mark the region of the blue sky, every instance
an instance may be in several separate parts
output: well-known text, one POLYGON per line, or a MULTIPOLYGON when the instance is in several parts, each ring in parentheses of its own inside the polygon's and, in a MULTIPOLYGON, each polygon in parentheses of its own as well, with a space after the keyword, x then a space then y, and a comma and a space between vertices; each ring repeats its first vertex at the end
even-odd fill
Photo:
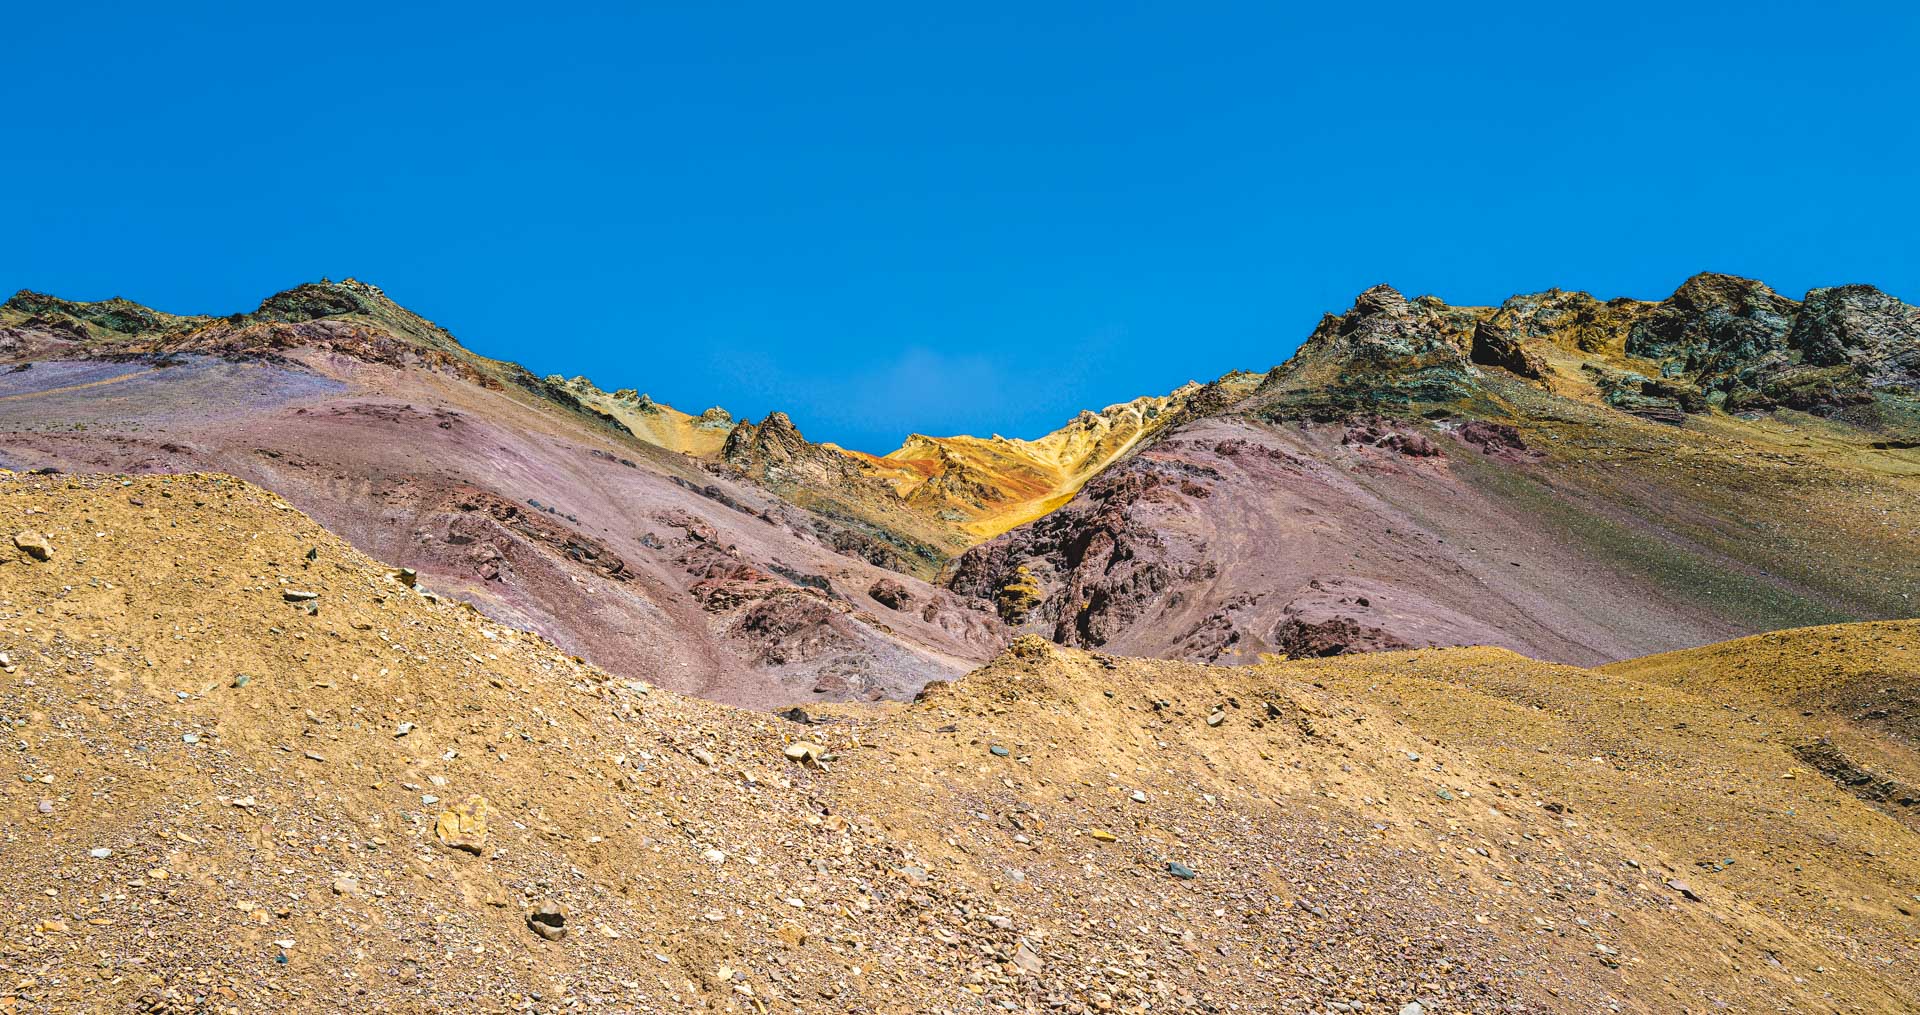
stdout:
POLYGON ((1326 4, 1291 13, 1274 4, 908 4, 512 5, 476 0, 462 5, 44 4, 11 11, 0 88, 10 144, 0 164, 0 285, 90 299, 121 295, 177 312, 233 312, 302 280, 353 275, 376 283, 484 353, 651 394, 686 409, 788 410, 809 436, 884 451, 908 431, 1036 436, 1079 410, 1286 358, 1319 317, 1377 281, 1467 304, 1552 286, 1657 298, 1699 269, 1751 274, 1796 297, 1812 286, 1867 280, 1911 301, 1919 297, 1920 16, 1912 4, 1326 4))

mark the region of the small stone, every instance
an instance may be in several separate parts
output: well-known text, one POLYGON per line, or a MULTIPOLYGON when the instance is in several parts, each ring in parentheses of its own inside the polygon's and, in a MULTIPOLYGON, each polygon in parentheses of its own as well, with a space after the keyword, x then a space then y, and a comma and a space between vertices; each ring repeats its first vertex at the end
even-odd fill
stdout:
POLYGON ((487 817, 489 805, 483 796, 476 794, 463 803, 455 805, 439 815, 435 827, 435 835, 446 847, 479 855, 482 851, 488 834, 487 817))
POLYGON ((1008 757, 1011 753, 1006 747, 996 744, 989 748, 991 754, 997 757, 1008 757))
POLYGON ((251 681, 251 676, 244 674, 238 674, 232 679, 231 686, 234 688, 245 688, 251 681))
POLYGON ((690 752, 693 757, 703 765, 711 767, 717 764, 715 756, 710 752, 702 748, 696 748, 690 752))
POLYGON ((724 863, 727 857, 724 851, 714 848, 709 848, 703 852, 702 857, 707 861, 716 865, 724 863))
POLYGON ((342 895, 350 895, 359 894, 360 886, 356 877, 344 874, 335 878, 332 883, 332 889, 335 894, 342 895))
POLYGON ((545 902, 528 916, 528 926, 545 940, 559 940, 567 934, 565 911, 558 904, 551 902, 545 902))
POLYGON ((112 855, 112 849, 105 847, 98 847, 91 850, 89 854, 93 859, 106 859, 112 855))
POLYGON ((37 805, 37 809, 40 814, 51 814, 54 810, 54 806, 52 801, 47 799, 41 799, 37 805))
POLYGON ((1147 803, 1147 798, 1144 792, 1139 790, 1134 790, 1130 795, 1129 799, 1137 803, 1147 803))
POLYGON ((199 743, 201 738, 199 734, 190 732, 182 735, 182 742, 190 745, 199 743))
POLYGON ((1435 791, 1435 796, 1444 801, 1453 801, 1455 798, 1454 794, 1443 786, 1435 791))
POLYGON ((1208 716, 1206 721, 1208 726, 1215 727, 1221 725, 1225 718, 1224 712, 1219 711, 1215 711, 1208 716))
POLYGON ((316 600, 320 597, 318 592, 291 589, 283 590, 283 599, 288 602, 304 602, 316 600))
POLYGON ((1404 1005, 1400 1010, 1400 1015, 1425 1015, 1425 1010, 1423 1005, 1416 1001, 1404 1005))
POLYGON ((1693 891, 1687 882, 1678 879, 1666 881, 1666 886, 1689 900, 1700 901, 1700 897, 1693 891))
POLYGON ((826 749, 820 745, 805 741, 794 741, 786 746, 783 751, 784 756, 789 760, 806 765, 818 766, 826 749))
POLYGON ((397 738, 405 737, 416 728, 416 725, 410 722, 401 722, 395 727, 394 737, 397 738))
POLYGON ((1117 836, 1113 833, 1104 829, 1095 828, 1088 831, 1088 836, 1099 842, 1107 843, 1117 842, 1117 836))
POLYGON ((45 536, 35 530, 27 529, 16 533, 13 537, 15 547, 32 559, 43 562, 50 559, 53 549, 52 545, 45 536))
POLYGON ((417 582, 417 573, 415 569, 407 567, 402 567, 389 570, 389 578, 409 587, 414 587, 417 582))
POLYGON ((1167 871, 1175 877, 1184 880, 1193 880, 1197 875, 1191 868, 1178 862, 1167 862, 1167 871))
POLYGON ((1015 952, 1014 964, 1019 970, 1030 975, 1039 975, 1044 967, 1043 959, 1022 939, 1015 952))

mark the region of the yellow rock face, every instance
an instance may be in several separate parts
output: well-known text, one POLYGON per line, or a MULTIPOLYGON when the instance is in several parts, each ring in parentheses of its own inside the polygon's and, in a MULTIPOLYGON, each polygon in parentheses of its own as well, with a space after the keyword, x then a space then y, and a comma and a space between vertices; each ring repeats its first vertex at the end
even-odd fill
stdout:
POLYGON ((479 854, 483 848, 488 835, 487 817, 489 805, 485 797, 475 794, 463 803, 454 805, 439 815, 435 829, 436 837, 448 848, 479 854))

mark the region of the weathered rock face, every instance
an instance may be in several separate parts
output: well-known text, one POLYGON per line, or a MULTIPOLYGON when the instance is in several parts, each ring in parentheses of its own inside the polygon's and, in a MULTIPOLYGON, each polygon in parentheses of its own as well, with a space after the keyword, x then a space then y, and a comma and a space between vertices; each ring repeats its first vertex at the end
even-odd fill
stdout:
POLYGON ((1911 390, 1920 389, 1920 307, 1910 306, 1869 285, 1853 285, 1811 290, 1789 333, 1788 344, 1802 351, 1807 363, 1819 367, 1849 366, 1871 388, 1900 387, 1911 390))
POLYGON ((1543 380, 1547 375, 1547 366, 1539 354, 1525 346, 1512 331, 1500 328, 1489 320, 1476 323, 1472 336, 1471 359, 1476 364, 1499 367, 1533 380, 1543 380))
POLYGON ((964 535, 932 516, 915 510, 887 483, 866 473, 858 461, 838 449, 809 442, 785 413, 775 411, 758 423, 740 422, 732 428, 721 451, 720 460, 733 471, 802 506, 818 512, 867 539, 887 546, 885 565, 912 574, 931 576, 950 555, 965 546, 964 535))
POLYGON ((1803 305, 1758 282, 1728 275, 1702 274, 1688 280, 1668 298, 1653 304, 1620 298, 1603 303, 1584 293, 1556 291, 1512 297, 1497 308, 1449 308, 1425 297, 1410 304, 1429 311, 1445 330, 1466 319, 1470 359, 1479 365, 1498 367, 1564 394, 1592 385, 1607 405, 1649 419, 1678 424, 1719 404, 1731 411, 1794 409, 1827 415, 1877 401, 1883 393, 1911 399, 1920 375, 1920 311, 1868 285, 1813 290, 1803 305))
POLYGON ((1553 343, 1575 353, 1594 354, 1623 353, 1630 328, 1655 305, 1625 298, 1602 302, 1586 293, 1553 289, 1542 293, 1513 296, 1480 322, 1496 342, 1511 346, 1526 343, 1553 343))
POLYGON ((1458 401, 1472 397, 1478 389, 1480 372, 1468 357, 1472 317, 1429 297, 1411 301, 1389 286, 1379 285, 1362 292, 1346 314, 1326 316, 1291 360, 1268 375, 1252 398, 1277 417, 1305 413, 1331 418, 1377 406, 1401 406, 1458 401))
POLYGON ((1657 360, 1679 360, 1688 373, 1717 386, 1749 382, 1756 372, 1787 361, 1787 337, 1797 305, 1759 282, 1727 275, 1703 274, 1694 276, 1631 328, 1626 348, 1630 354, 1657 360))

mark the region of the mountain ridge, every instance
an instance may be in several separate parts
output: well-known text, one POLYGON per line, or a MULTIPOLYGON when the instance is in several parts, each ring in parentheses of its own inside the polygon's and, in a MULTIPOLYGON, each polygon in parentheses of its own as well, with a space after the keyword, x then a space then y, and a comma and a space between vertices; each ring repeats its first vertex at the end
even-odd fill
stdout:
POLYGON ((910 434, 894 452, 875 456, 809 440, 784 412, 744 421, 717 407, 692 416, 627 387, 613 391, 482 356, 365 282, 307 282, 228 318, 166 316, 120 299, 85 305, 25 292, 0 305, 0 464, 73 470, 217 469, 271 486, 370 550, 409 558, 429 577, 600 662, 626 669, 666 651, 679 688, 764 706, 801 696, 896 698, 983 661, 1010 637, 1036 632, 1062 644, 1216 663, 1451 644, 1495 644, 1551 661, 1594 664, 1791 625, 1912 615, 1920 473, 1920 312, 1869 286, 1818 289, 1796 302, 1750 280, 1702 273, 1657 302, 1552 290, 1469 308, 1376 285, 1321 321, 1283 364, 1083 412, 1040 439, 910 434))

